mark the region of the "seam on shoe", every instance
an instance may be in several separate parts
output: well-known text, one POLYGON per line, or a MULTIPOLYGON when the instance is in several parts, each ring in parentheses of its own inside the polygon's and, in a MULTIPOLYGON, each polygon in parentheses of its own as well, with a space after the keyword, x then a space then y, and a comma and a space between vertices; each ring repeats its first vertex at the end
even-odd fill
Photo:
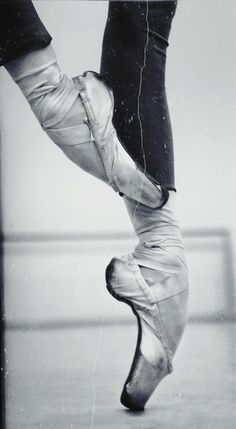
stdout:
MULTIPOLYGON (((49 130, 53 132, 70 130, 72 129, 83 128, 87 127, 88 129, 88 125, 86 123, 82 123, 74 126, 59 128, 49 128, 49 130)), ((45 129, 48 130, 48 128, 45 129)), ((91 133, 91 128, 90 131, 91 133)))
POLYGON ((93 140, 88 140, 86 141, 74 144, 67 145, 65 144, 58 144, 57 142, 57 146, 67 148, 80 146, 86 144, 93 142, 93 140))
MULTIPOLYGON (((84 78, 79 76, 78 75, 78 79, 81 86, 80 96, 83 104, 84 104, 85 109, 88 116, 88 124, 91 130, 101 161, 108 180, 108 185, 109 185, 113 188, 115 192, 119 192, 119 189, 113 178, 109 177, 107 171, 102 155, 100 152, 102 148, 98 145, 104 146, 104 143, 108 137, 112 134, 113 130, 111 132, 104 140, 100 138, 98 138, 94 129, 98 126, 92 105, 90 101, 90 98, 87 91, 86 85, 84 82, 84 78)), ((108 119, 105 127, 105 131, 107 128, 109 123, 108 119)))
POLYGON ((162 299, 158 301, 155 302, 157 303, 162 302, 167 300, 173 297, 175 297, 179 295, 180 295, 185 292, 189 289, 188 285, 184 288, 186 289, 181 290, 181 291, 169 296, 162 299))
MULTIPOLYGON (((83 77, 79 77, 82 88, 80 95, 83 102, 83 98, 82 97, 84 97, 84 100, 89 112, 90 113, 92 117, 88 120, 91 122, 91 127, 95 128, 98 124, 96 120, 96 118, 92 105, 87 89, 85 82, 83 77)), ((100 138, 95 138, 95 134, 94 137, 96 142, 96 140, 99 142, 103 143, 104 140, 100 138)), ((106 123, 105 130, 106 130, 108 126, 109 120, 106 123)), ((92 131, 94 131, 93 128, 92 131)), ((110 120, 110 115, 109 118, 110 120)))
POLYGON ((90 102, 90 98, 88 96, 87 90, 86 86, 84 82, 84 77, 78 76, 74 78, 74 80, 80 90, 79 95, 84 106, 87 114, 89 118, 88 119, 88 125, 90 129, 93 136, 93 140, 96 145, 105 173, 107 177, 108 185, 109 185, 113 188, 115 192, 118 192, 119 190, 117 186, 113 180, 108 176, 106 167, 105 166, 104 161, 99 149, 100 149, 97 143, 98 140, 96 136, 96 139, 94 133, 94 128, 96 128, 97 124, 96 120, 95 119, 95 115, 90 102))
MULTIPOLYGON (((167 263, 161 262, 161 263, 163 267, 164 268, 170 266, 168 267, 178 268, 179 270, 183 270, 188 271, 186 265, 180 266, 169 263, 167 263)), ((178 275, 178 273, 173 273, 165 270, 166 273, 174 275, 178 275)), ((157 269, 152 268, 150 269, 154 269, 153 270, 162 272, 162 270, 157 268, 157 269)), ((140 263, 140 267, 141 266, 148 268, 151 268, 140 263)), ((137 258, 136 258, 137 260, 139 259, 137 258)))
MULTIPOLYGON (((155 269, 148 266, 143 265, 140 263, 141 264, 136 264, 142 266, 144 268, 148 268, 154 270, 152 271, 156 271, 161 273, 165 272, 164 273, 174 276, 178 276, 180 274, 176 273, 173 273, 162 269, 156 268, 155 269)), ((171 266, 172 267, 177 267, 173 265, 172 265, 171 266)), ((165 267, 164 263, 163 266, 165 267)), ((170 264, 168 264, 169 266, 171 265, 170 264)))

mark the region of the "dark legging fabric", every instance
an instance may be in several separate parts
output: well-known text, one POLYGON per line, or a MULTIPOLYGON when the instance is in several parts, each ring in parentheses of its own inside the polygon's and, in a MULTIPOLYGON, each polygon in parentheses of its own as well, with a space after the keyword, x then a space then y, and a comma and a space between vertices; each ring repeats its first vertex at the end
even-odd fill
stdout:
MULTIPOLYGON (((113 121, 121 142, 136 162, 152 180, 161 185, 163 189, 174 189, 174 165, 172 133, 166 97, 165 84, 166 51, 172 20, 175 13, 176 5, 176 0, 164 1, 110 1, 108 17, 104 35, 101 65, 101 72, 113 90, 115 101, 115 109, 113 121)), ((33 50, 43 48, 51 42, 51 37, 39 18, 31 0, 0 0, 0 65, 4 65, 8 61, 33 50)))
POLYGON ((31 1, 32 0, 0 0, 0 65, 3 65, 9 61, 25 53, 45 47, 51 42, 52 38, 42 23, 31 1))
POLYGON ((166 53, 171 25, 176 8, 176 1, 149 1, 129 2, 111 1, 109 7, 109 12, 104 35, 101 66, 101 72, 113 89, 115 102, 115 109, 113 121, 119 137, 122 143, 135 161, 158 183, 164 188, 174 189, 174 163, 172 133, 166 96, 165 83, 166 53))

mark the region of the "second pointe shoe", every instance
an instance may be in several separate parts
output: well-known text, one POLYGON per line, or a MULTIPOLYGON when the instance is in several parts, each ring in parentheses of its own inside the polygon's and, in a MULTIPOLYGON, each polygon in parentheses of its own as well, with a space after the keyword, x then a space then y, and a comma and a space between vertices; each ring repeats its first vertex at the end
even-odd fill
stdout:
POLYGON ((174 259, 173 255, 167 255, 166 262, 166 270, 159 274, 160 280, 152 284, 147 284, 139 267, 132 256, 127 256, 120 259, 114 257, 106 269, 106 280, 108 290, 115 298, 128 304, 132 309, 138 321, 138 337, 136 349, 130 371, 121 395, 121 403, 126 407, 132 410, 143 410, 150 397, 161 380, 172 371, 172 359, 182 335, 186 322, 188 290, 188 282, 186 268, 180 261, 174 259))
POLYGON ((160 188, 147 177, 140 170, 121 144, 118 138, 112 122, 114 106, 114 102, 112 90, 107 85, 103 78, 95 72, 85 72, 83 76, 78 76, 73 79, 78 88, 79 94, 85 108, 87 115, 87 123, 91 130, 92 135, 103 164, 108 179, 108 183, 112 186, 114 190, 134 201, 139 202, 151 208, 158 208, 166 201, 163 201, 163 194, 160 188))

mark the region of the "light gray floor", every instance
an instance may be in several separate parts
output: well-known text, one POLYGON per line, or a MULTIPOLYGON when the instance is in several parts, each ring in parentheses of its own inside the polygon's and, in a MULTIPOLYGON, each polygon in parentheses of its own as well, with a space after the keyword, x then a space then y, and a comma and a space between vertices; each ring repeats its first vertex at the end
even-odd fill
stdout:
POLYGON ((109 326, 101 323, 101 326, 69 329, 24 331, 6 331, 7 371, 6 383, 7 393, 7 429, 53 428, 62 429, 98 428, 103 429, 163 429, 234 429, 236 420, 234 410, 235 388, 234 383, 235 369, 234 324, 193 324, 188 326, 175 360, 175 372, 164 380, 149 402, 145 413, 134 413, 126 410, 119 404, 119 397, 122 386, 128 373, 136 342, 136 325, 109 326))

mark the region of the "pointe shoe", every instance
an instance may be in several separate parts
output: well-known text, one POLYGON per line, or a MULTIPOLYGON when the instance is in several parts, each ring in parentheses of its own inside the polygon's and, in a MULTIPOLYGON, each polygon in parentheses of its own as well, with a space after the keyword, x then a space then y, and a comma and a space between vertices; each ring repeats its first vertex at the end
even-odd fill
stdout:
POLYGON ((169 194, 162 190, 137 168, 135 163, 125 150, 119 141, 112 123, 114 104, 113 94, 104 81, 99 75, 93 72, 87 72, 80 76, 70 79, 62 73, 57 63, 56 57, 53 48, 49 46, 43 49, 24 55, 7 65, 7 69, 23 93, 44 130, 48 135, 63 151, 69 158, 84 170, 107 183, 116 191, 133 201, 141 203, 149 207, 158 208, 164 204, 169 194), (80 108, 81 100, 83 104, 83 109, 80 108), (73 115, 78 112, 78 119, 73 115))
POLYGON ((106 279, 108 291, 118 300, 127 303, 131 308, 138 321, 138 336, 136 348, 130 371, 121 395, 121 403, 126 407, 133 410, 143 410, 146 403, 162 379, 172 371, 172 359, 182 335, 184 328, 186 324, 188 288, 188 283, 186 271, 184 266, 177 267, 176 273, 161 273, 159 282, 149 286, 143 277, 139 267, 132 256, 126 256, 119 259, 114 257, 106 269, 106 279))
POLYGON ((106 84, 104 80, 101 76, 94 72, 84 72, 84 75, 73 78, 74 82, 78 88, 79 94, 85 108, 87 115, 87 123, 91 130, 93 138, 102 161, 110 185, 116 191, 130 199, 152 208, 160 208, 166 201, 160 188, 138 169, 135 163, 123 147, 118 138, 112 122, 114 107, 114 102, 112 90, 106 84))

